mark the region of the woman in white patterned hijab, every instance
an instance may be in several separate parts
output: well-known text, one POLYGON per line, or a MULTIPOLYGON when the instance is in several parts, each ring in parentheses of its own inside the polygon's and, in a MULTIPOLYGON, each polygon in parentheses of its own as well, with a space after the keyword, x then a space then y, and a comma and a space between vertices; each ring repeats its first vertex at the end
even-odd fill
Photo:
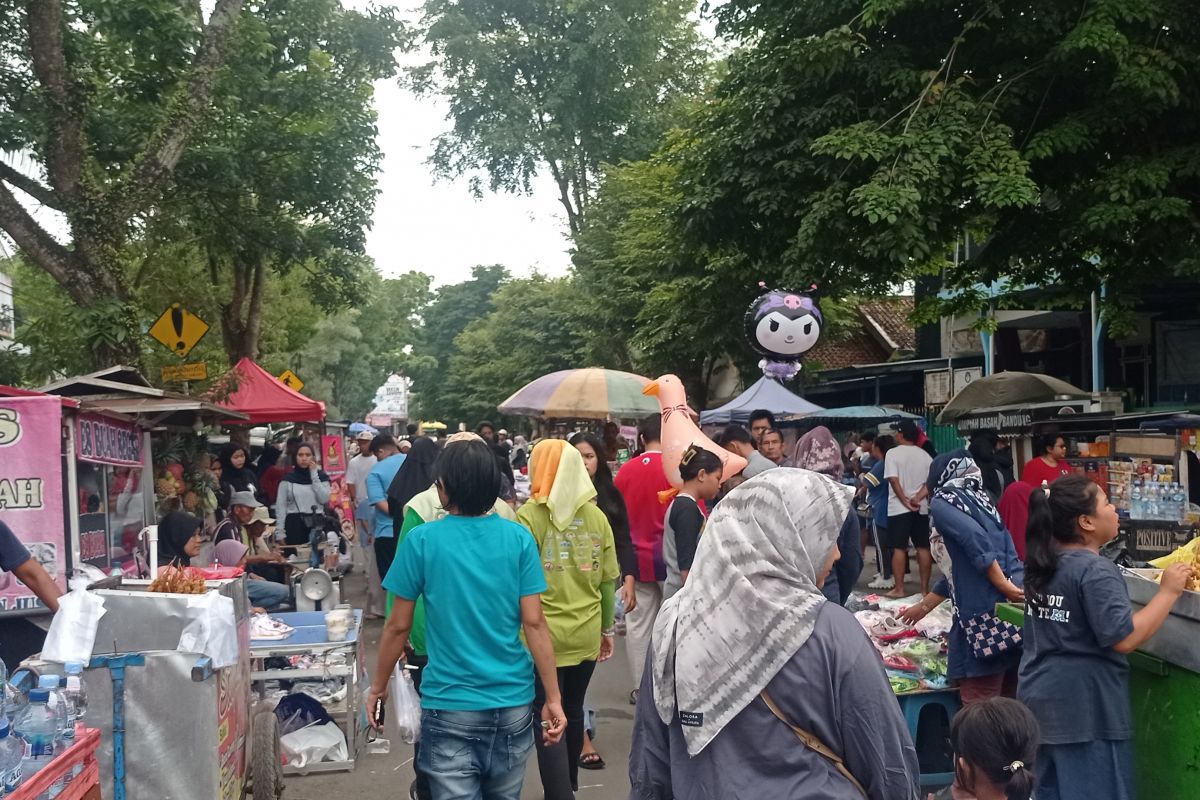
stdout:
POLYGON ((789 726, 800 726, 838 755, 874 800, 908 800, 916 797, 917 763, 912 742, 877 653, 851 613, 825 598, 820 588, 838 556, 836 544, 855 490, 809 470, 781 469, 765 472, 734 489, 717 507, 707 523, 686 586, 662 607, 654 632, 652 654, 640 695, 630 767, 632 798, 700 797, 851 798, 862 796, 832 761, 802 743, 789 726))
POLYGON ((734 716, 756 697, 771 678, 810 637, 821 605, 826 601, 820 587, 837 557, 836 541, 851 504, 854 490, 808 470, 771 470, 739 486, 717 506, 705 528, 688 580, 677 601, 664 604, 655 626, 655 702, 662 720, 668 723, 677 712, 703 715, 703 724, 684 728, 689 752, 698 752, 734 716))

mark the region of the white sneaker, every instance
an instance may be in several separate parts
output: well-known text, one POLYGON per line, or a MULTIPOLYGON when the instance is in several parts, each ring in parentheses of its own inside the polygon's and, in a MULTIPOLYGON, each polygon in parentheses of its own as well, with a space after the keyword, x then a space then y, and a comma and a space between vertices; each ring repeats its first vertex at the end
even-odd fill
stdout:
POLYGON ((893 578, 885 578, 880 574, 877 573, 874 579, 868 583, 869 588, 876 589, 894 589, 895 583, 893 578))

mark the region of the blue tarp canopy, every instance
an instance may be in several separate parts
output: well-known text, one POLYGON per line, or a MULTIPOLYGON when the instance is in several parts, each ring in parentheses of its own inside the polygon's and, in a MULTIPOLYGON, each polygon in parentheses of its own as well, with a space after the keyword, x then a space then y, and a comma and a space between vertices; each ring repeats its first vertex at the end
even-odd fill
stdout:
POLYGON ((830 409, 824 409, 813 413, 793 416, 781 421, 794 422, 804 426, 826 425, 831 426, 851 424, 856 425, 876 425, 908 419, 916 420, 924 428, 924 418, 900 409, 883 406, 852 406, 830 409))
POLYGON ((822 407, 812 403, 788 390, 775 380, 764 376, 747 389, 742 394, 723 406, 701 412, 701 425, 720 425, 734 423, 747 424, 751 413, 756 410, 763 409, 770 411, 778 418, 787 415, 801 415, 822 411, 822 407))

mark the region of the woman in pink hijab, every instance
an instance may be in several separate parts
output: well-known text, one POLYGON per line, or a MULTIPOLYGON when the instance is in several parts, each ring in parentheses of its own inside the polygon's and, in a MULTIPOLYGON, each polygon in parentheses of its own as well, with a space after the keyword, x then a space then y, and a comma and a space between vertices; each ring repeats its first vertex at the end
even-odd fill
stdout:
MULTIPOLYGON (((857 514, 852 507, 839 534, 838 543, 840 557, 821 589, 828 600, 844 605, 855 585, 863 567, 863 557, 861 547, 861 528, 857 514)), ((816 426, 798 440, 789 459, 785 462, 785 466, 817 472, 841 482, 844 470, 843 451, 833 434, 825 426, 816 426)))

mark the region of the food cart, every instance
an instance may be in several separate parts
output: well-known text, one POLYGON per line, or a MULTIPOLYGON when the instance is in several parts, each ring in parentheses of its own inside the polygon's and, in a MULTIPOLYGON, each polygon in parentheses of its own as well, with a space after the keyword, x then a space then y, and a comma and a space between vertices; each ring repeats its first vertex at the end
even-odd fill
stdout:
MULTIPOLYGON (((177 649, 186 626, 202 614, 199 600, 206 595, 148 592, 148 581, 127 581, 118 589, 96 591, 104 600, 106 612, 98 624, 91 665, 83 672, 88 705, 83 724, 100 730, 99 764, 101 789, 105 800, 114 797, 116 731, 121 731, 123 755, 125 796, 140 798, 213 798, 239 800, 243 795, 252 758, 260 752, 278 754, 278 730, 273 713, 253 714, 250 701, 249 610, 244 578, 207 581, 204 586, 231 600, 229 625, 236 635, 236 660, 220 669, 203 653, 177 649), (125 655, 123 703, 114 704, 115 669, 100 663, 113 660, 125 655), (120 712, 124 724, 114 723, 120 712)), ((281 787, 273 784, 274 770, 256 768, 255 781, 261 784, 260 797, 278 796, 281 787)), ((59 674, 63 665, 35 658, 21 665, 36 674, 59 674)))

